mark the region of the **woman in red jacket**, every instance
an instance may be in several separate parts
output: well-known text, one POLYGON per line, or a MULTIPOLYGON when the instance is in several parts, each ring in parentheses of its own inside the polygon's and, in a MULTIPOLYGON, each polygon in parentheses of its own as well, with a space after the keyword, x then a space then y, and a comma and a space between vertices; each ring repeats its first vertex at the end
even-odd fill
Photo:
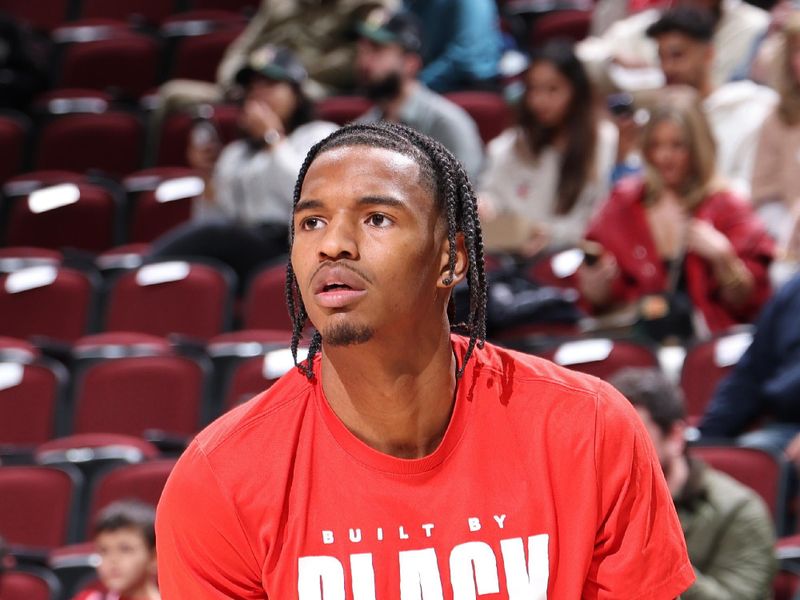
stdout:
POLYGON ((610 311, 640 301, 644 296, 659 295, 674 314, 681 305, 686 306, 684 320, 691 323, 694 335, 719 331, 738 323, 751 321, 770 294, 768 268, 772 259, 773 242, 747 202, 728 189, 715 173, 715 149, 710 129, 694 94, 686 90, 674 90, 663 94, 643 134, 642 145, 646 168, 643 178, 626 180, 618 185, 590 223, 585 238, 599 244, 599 259, 591 265, 585 263, 579 271, 579 284, 585 301, 595 313, 610 311))

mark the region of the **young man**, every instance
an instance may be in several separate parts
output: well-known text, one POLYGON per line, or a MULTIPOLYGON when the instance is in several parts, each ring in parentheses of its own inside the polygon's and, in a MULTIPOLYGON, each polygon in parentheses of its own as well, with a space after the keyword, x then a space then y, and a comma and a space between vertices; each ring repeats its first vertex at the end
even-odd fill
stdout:
POLYGON ((652 439, 677 509, 686 538, 689 554, 697 579, 694 585, 681 596, 684 600, 710 600, 734 597, 744 600, 761 600, 772 597, 772 582, 776 566, 773 549, 775 538, 773 521, 767 507, 756 493, 728 476, 705 465, 686 452, 685 431, 685 411, 679 391, 656 369, 627 368, 615 375, 611 382, 636 407, 652 439))
POLYGON ((458 599, 493 593, 497 598, 676 598, 693 580, 677 518, 650 442, 634 410, 610 386, 536 358, 484 345, 486 293, 481 236, 474 193, 463 168, 442 145, 406 127, 385 123, 344 127, 311 150, 301 171, 296 189, 287 297, 295 329, 293 351, 309 319, 315 328, 307 359, 263 394, 221 418, 195 439, 175 468, 161 499, 157 524, 162 594, 166 599, 297 598, 301 600, 458 599), (453 287, 465 278, 471 291, 465 337, 451 334, 450 300, 453 287))
POLYGON ((465 167, 470 177, 477 177, 483 164, 483 145, 475 122, 463 109, 444 97, 428 89, 418 78, 422 66, 420 24, 413 14, 404 12, 392 14, 378 8, 357 29, 359 36, 356 55, 356 75, 364 94, 375 102, 376 106, 356 120, 361 123, 370 123, 385 120, 402 123, 437 140, 452 152, 465 167))
POLYGON ((161 600, 156 580, 155 532, 154 528, 155 512, 152 506, 133 501, 122 501, 111 504, 100 513, 94 527, 94 542, 101 561, 97 568, 97 576, 107 592, 93 591, 82 591, 74 600, 161 600))

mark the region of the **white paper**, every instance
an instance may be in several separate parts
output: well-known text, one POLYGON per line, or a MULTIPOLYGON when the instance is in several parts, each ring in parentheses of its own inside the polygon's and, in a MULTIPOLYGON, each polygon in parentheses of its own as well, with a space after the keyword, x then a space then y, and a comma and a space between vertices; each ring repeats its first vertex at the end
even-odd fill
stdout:
POLYGON ((736 364, 752 342, 753 337, 751 332, 742 332, 720 338, 716 341, 714 351, 714 361, 715 365, 722 368, 732 366, 736 364))
POLYGON ((28 198, 28 205, 31 213, 38 214, 76 203, 80 198, 80 189, 74 184, 70 183, 66 183, 39 189, 31 193, 28 198))
POLYGON ((600 361, 607 359, 613 348, 613 340, 601 338, 569 342, 561 345, 555 353, 554 360, 557 364, 564 366, 600 361))
POLYGON ((0 362, 0 391, 8 389, 17 386, 22 382, 24 371, 24 367, 22 364, 9 362, 0 362))
MULTIPOLYGON (((271 351, 265 354, 262 373, 266 380, 276 379, 288 372, 295 366, 293 357, 289 348, 271 351)), ((304 360, 308 354, 307 348, 298 348, 297 354, 298 362, 304 360)))
POLYGON ((184 261, 170 261, 149 265, 145 265, 138 270, 136 276, 136 281, 139 286, 147 286, 178 281, 185 279, 190 274, 190 264, 184 261))
POLYGON ((57 267, 50 265, 40 265, 19 270, 9 274, 6 279, 5 284, 5 291, 10 294, 14 294, 50 285, 57 279, 57 267))

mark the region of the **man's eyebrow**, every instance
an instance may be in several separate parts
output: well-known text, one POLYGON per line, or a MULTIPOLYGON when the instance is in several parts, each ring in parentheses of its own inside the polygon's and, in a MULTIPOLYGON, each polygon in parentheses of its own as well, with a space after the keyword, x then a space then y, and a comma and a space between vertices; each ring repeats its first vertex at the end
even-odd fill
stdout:
MULTIPOLYGON (((396 198, 389 196, 370 196, 361 197, 358 201, 358 205, 362 206, 367 205, 372 205, 394 207, 402 208, 406 207, 406 203, 396 198)), ((313 199, 305 199, 298 202, 294 209, 295 214, 306 210, 317 210, 323 208, 324 204, 321 200, 313 199)))

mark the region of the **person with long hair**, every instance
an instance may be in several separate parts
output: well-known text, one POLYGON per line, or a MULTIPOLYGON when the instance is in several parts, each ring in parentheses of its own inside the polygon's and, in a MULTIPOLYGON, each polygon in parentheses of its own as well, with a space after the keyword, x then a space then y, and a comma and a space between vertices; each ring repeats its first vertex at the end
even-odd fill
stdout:
POLYGON ((548 44, 534 53, 525 76, 525 94, 520 103, 517 123, 492 141, 488 147, 488 162, 479 186, 483 214, 487 223, 504 215, 518 217, 531 226, 529 234, 517 251, 530 257, 549 245, 569 244, 579 240, 597 201, 602 199, 607 193, 616 156, 617 132, 612 123, 598 119, 593 100, 593 90, 585 70, 568 43, 557 41, 548 44))
POLYGON ((798 240, 792 240, 794 225, 800 217, 800 180, 796 177, 800 164, 800 13, 794 13, 786 22, 782 31, 781 50, 775 58, 775 79, 780 98, 779 102, 765 121, 760 132, 752 183, 752 199, 770 231, 787 254, 795 254, 794 258, 798 260, 798 240))
POLYGON ((773 255, 773 242, 749 203, 731 191, 715 171, 715 148, 712 135, 695 93, 688 89, 666 89, 652 111, 642 139, 645 174, 641 177, 623 180, 600 209, 587 230, 586 238, 596 244, 597 261, 586 261, 579 271, 579 284, 584 300, 597 314, 629 305, 646 296, 657 295, 670 304, 674 326, 695 335, 722 330, 737 323, 750 322, 771 293, 767 271, 773 255))

